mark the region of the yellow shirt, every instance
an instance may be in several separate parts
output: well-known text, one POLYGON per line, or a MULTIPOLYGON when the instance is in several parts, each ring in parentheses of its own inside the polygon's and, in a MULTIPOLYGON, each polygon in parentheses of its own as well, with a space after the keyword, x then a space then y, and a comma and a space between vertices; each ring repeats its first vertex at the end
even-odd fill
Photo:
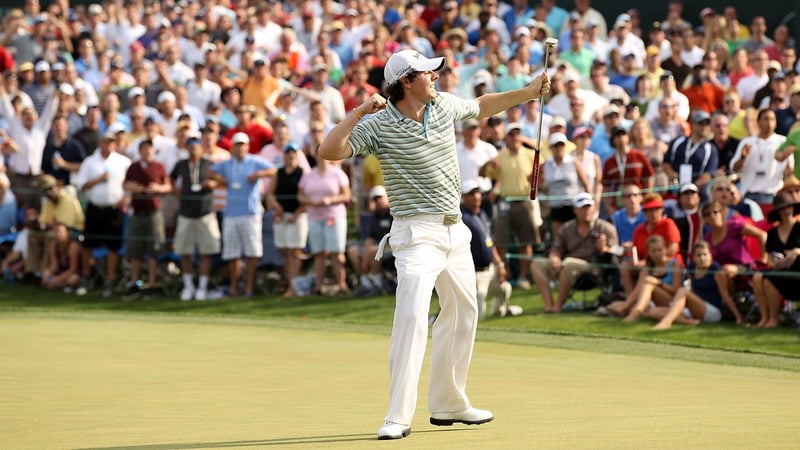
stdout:
POLYGON ((379 160, 375 156, 374 154, 369 154, 364 158, 363 165, 363 183, 368 189, 379 185, 384 186, 384 180, 379 160))
MULTIPOLYGON (((534 151, 523 147, 516 154, 512 154, 507 148, 502 149, 496 157, 497 167, 488 166, 484 174, 488 177, 497 180, 500 184, 500 195, 503 197, 515 197, 528 196, 530 192, 530 182, 529 178, 532 171, 534 156, 534 151)), ((540 164, 546 160, 540 153, 540 164)))
POLYGON ((58 202, 54 202, 48 198, 44 199, 42 210, 39 219, 40 223, 46 225, 57 223, 65 224, 68 228, 80 231, 84 230, 84 214, 80 203, 77 198, 69 194, 64 189, 60 189, 58 196, 58 202))
POLYGON ((252 78, 248 78, 242 86, 241 103, 247 105, 252 105, 260 110, 263 109, 266 101, 274 92, 280 88, 279 80, 269 75, 259 82, 252 78))
POLYGON ((749 136, 749 133, 747 129, 745 124, 746 110, 740 110, 734 118, 730 121, 729 126, 729 136, 739 140, 743 139, 745 137, 749 136))

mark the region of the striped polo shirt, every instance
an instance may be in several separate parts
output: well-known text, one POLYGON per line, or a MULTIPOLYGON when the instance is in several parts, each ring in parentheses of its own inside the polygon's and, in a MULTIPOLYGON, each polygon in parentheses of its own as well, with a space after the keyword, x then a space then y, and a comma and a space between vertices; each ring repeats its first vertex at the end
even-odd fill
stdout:
POLYGON ((381 163, 392 216, 398 217, 420 214, 458 214, 460 210, 460 177, 456 149, 454 122, 477 117, 479 113, 479 104, 474 100, 465 100, 446 93, 440 93, 426 107, 422 124, 405 116, 389 101, 386 108, 357 124, 350 135, 349 145, 355 155, 373 153, 381 163))

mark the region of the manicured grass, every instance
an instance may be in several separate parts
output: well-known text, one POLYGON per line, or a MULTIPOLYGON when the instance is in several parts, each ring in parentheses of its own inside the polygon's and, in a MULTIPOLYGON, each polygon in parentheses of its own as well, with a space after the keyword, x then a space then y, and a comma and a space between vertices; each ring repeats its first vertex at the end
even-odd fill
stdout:
MULTIPOLYGON (((664 343, 676 345, 680 348, 719 349, 754 355, 778 356, 788 359, 784 365, 800 367, 800 339, 796 330, 785 328, 770 330, 750 329, 727 323, 692 327, 677 325, 670 330, 659 332, 651 331, 652 322, 642 321, 635 324, 626 324, 617 319, 595 317, 588 313, 576 312, 553 315, 541 315, 542 301, 536 290, 515 291, 512 303, 521 305, 526 311, 521 317, 489 318, 479 324, 478 339, 569 348, 569 337, 588 338, 607 338, 596 342, 611 342, 664 343)), ((258 296, 253 298, 206 302, 181 302, 174 298, 163 297, 155 301, 126 303, 116 299, 104 299, 92 294, 82 297, 55 292, 47 292, 35 287, 16 284, 0 287, 0 311, 37 311, 41 313, 70 312, 112 312, 186 315, 200 317, 229 317, 261 320, 270 318, 284 324, 311 324, 315 327, 333 326, 389 334, 394 306, 394 297, 387 296, 364 299, 329 297, 311 297, 287 299, 277 296, 258 296)), ((599 349, 620 347, 618 345, 605 345, 599 349)), ((687 352, 679 350, 674 357, 687 352)), ((434 297, 432 310, 437 306, 434 297)))

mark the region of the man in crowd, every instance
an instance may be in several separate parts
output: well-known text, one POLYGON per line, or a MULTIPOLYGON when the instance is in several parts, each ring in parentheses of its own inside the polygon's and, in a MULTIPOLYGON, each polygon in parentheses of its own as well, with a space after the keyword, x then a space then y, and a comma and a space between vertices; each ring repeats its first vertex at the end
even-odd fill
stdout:
POLYGON ((359 276, 359 287, 353 292, 353 296, 359 296, 368 297, 382 294, 385 290, 383 277, 384 263, 392 258, 390 252, 385 251, 379 262, 374 259, 378 249, 378 243, 390 232, 393 219, 390 212, 387 194, 383 186, 379 185, 371 188, 369 192, 369 197, 374 203, 375 207, 368 225, 367 236, 362 247, 351 246, 348 252, 359 276))
POLYGON ((692 130, 690 137, 679 137, 671 143, 664 158, 664 170, 668 176, 679 179, 679 183, 684 184, 693 183, 701 189, 701 199, 705 201, 709 198, 708 185, 717 172, 719 158, 716 147, 708 140, 711 117, 707 112, 701 110, 694 113, 691 120, 692 130))

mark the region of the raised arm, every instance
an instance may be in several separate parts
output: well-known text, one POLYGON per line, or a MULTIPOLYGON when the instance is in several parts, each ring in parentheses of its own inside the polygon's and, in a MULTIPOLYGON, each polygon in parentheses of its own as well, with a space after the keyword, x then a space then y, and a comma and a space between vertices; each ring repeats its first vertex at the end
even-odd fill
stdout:
POLYGON ((522 88, 506 92, 486 94, 476 99, 480 107, 479 118, 489 117, 497 114, 517 105, 533 99, 541 98, 543 94, 549 92, 550 86, 550 79, 545 71, 526 86, 522 88))
POLYGON ((354 128, 364 115, 377 113, 377 112, 386 108, 387 102, 385 98, 376 93, 356 108, 331 130, 329 134, 322 143, 319 148, 319 155, 323 158, 330 161, 337 161, 345 159, 353 155, 353 151, 349 148, 348 140, 354 128))

